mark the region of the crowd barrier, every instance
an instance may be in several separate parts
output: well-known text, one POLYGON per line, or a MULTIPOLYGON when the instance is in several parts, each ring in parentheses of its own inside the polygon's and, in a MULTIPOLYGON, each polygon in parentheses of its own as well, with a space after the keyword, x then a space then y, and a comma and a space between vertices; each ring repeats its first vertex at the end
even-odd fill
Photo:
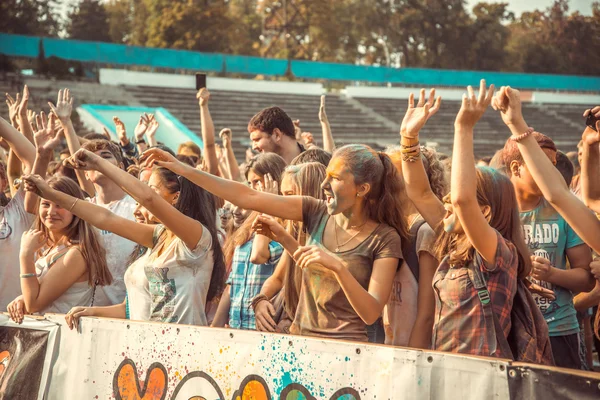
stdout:
POLYGON ((466 86, 483 78, 498 85, 507 85, 528 89, 576 91, 587 91, 591 92, 600 90, 600 77, 542 74, 535 74, 474 71, 442 70, 419 68, 398 68, 293 60, 289 60, 166 49, 131 46, 119 44, 6 34, 0 34, 0 54, 11 56, 37 58, 42 48, 46 57, 53 56, 68 60, 117 65, 133 65, 163 68, 225 73, 239 73, 251 75, 284 76, 288 70, 298 78, 335 80, 434 86, 466 86))
POLYGON ((246 331, 97 318, 82 318, 79 330, 69 330, 62 315, 49 314, 42 320, 27 318, 22 325, 13 324, 6 315, 0 314, 0 399, 56 399, 199 400, 282 400, 437 399, 591 399, 600 397, 600 374, 586 373, 514 363, 505 360, 348 342, 246 331))

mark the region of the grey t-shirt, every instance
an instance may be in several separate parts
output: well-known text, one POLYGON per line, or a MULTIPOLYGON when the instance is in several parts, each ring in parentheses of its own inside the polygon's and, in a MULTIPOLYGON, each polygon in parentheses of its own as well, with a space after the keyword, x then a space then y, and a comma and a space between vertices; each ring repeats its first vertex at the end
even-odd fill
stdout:
MULTIPOLYGON (((302 276, 303 281, 299 296, 299 302, 295 317, 289 332, 294 334, 360 341, 367 341, 366 325, 354 310, 333 273, 325 268, 312 267, 303 269, 302 276)), ((401 240, 399 235, 395 229, 385 224, 380 224, 366 239, 352 250, 335 253, 336 256, 343 260, 352 275, 366 291, 368 288, 375 260, 385 258, 393 258, 402 259, 401 240)), ((308 236, 306 245, 318 245, 327 253, 334 254, 326 249, 322 244, 323 233, 329 217, 325 201, 315 199, 311 197, 303 197, 303 220, 308 236)))

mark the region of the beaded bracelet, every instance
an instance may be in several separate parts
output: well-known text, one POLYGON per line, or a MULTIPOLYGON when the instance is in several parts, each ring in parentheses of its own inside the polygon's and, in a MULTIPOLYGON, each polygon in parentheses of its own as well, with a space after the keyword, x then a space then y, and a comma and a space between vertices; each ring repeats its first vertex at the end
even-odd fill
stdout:
POLYGON ((515 142, 518 143, 520 142, 529 136, 532 135, 535 130, 531 127, 529 127, 526 131, 526 132, 520 135, 510 137, 510 140, 515 142))
POLYGON ((401 148, 404 149, 408 149, 413 148, 420 147, 419 141, 418 140, 415 144, 411 145, 407 145, 401 144, 401 148))
POLYGON ((24 274, 20 274, 20 278, 26 278, 37 277, 37 274, 35 273, 26 273, 24 274))

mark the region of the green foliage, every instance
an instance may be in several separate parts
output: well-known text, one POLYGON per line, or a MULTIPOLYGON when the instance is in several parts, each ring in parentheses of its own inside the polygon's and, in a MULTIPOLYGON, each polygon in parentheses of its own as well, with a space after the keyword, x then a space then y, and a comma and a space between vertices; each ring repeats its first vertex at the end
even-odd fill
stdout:
POLYGON ((93 41, 107 42, 111 41, 109 30, 108 16, 105 7, 101 5, 99 0, 82 0, 74 10, 69 15, 69 20, 67 30, 69 37, 73 39, 93 41))

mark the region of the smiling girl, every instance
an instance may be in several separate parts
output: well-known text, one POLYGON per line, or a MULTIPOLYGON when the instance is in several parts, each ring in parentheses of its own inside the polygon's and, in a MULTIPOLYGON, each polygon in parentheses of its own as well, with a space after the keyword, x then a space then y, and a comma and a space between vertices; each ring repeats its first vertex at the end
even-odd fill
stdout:
POLYGON ((326 179, 321 182, 327 201, 301 196, 280 196, 259 192, 238 183, 218 178, 186 166, 167 153, 152 148, 143 155, 148 161, 172 170, 216 195, 245 209, 250 209, 288 220, 302 221, 307 231, 307 246, 299 247, 293 255, 298 266, 303 269, 303 282, 296 316, 290 333, 350 340, 367 341, 366 325, 374 322, 381 316, 383 308, 389 297, 394 274, 402 256, 401 243, 407 236, 407 224, 400 205, 400 186, 396 169, 388 156, 363 145, 348 145, 336 150, 328 167, 326 179))

